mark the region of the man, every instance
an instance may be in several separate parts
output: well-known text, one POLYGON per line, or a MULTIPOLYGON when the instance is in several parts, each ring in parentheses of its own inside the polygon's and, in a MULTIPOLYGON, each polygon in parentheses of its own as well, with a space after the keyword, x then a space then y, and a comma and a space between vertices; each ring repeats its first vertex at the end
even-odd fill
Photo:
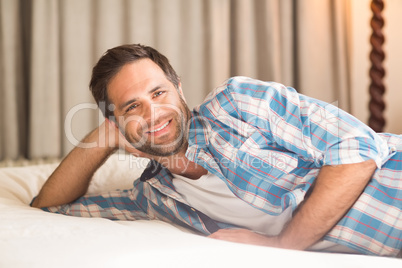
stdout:
POLYGON ((214 238, 237 242, 302 250, 306 249, 396 256, 402 246, 402 137, 390 134, 377 134, 353 117, 333 106, 299 94, 295 90, 276 83, 259 81, 243 77, 231 78, 211 93, 202 104, 190 112, 184 99, 179 78, 165 57, 152 48, 140 45, 125 45, 108 50, 94 67, 90 87, 95 99, 106 117, 106 121, 88 135, 63 161, 50 177, 31 205, 45 210, 70 215, 126 220, 145 219, 158 219, 185 226, 214 238), (152 159, 150 164, 131 190, 117 191, 97 196, 85 196, 92 175, 115 150, 122 147, 131 154, 152 159), (87 146, 99 141, 98 146, 87 146))

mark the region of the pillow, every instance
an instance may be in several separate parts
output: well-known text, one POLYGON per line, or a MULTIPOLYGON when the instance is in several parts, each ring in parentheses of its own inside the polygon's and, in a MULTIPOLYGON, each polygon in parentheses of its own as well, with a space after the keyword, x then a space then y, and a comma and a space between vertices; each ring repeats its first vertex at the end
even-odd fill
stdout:
MULTIPOLYGON (((32 166, 0 168, 0 200, 2 204, 19 204, 24 205, 29 204, 34 196, 36 196, 47 179, 58 165, 58 162, 53 164, 45 164, 32 166)), ((117 152, 110 157, 98 170, 94 175, 89 187, 88 193, 93 194, 105 192, 118 189, 127 189, 132 188, 134 180, 140 177, 141 173, 145 168, 149 160, 144 158, 139 158, 123 153, 117 152)))

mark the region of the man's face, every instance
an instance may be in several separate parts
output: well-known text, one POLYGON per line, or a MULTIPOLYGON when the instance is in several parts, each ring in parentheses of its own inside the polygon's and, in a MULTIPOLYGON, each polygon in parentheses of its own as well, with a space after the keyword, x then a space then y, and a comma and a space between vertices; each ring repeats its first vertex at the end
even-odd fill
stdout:
POLYGON ((145 153, 157 156, 166 156, 174 154, 186 148, 187 144, 188 124, 191 114, 182 96, 181 88, 179 88, 180 93, 166 77, 161 68, 149 59, 140 59, 140 60, 124 65, 120 71, 112 78, 108 86, 108 96, 110 101, 114 106, 114 115, 121 131, 129 142, 137 149, 145 153))

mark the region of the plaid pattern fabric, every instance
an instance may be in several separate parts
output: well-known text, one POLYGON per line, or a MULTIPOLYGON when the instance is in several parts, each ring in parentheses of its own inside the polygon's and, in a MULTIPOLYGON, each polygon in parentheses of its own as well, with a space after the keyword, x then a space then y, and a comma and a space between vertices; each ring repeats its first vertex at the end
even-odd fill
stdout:
MULTIPOLYGON (((234 194, 252 206, 272 215, 277 215, 289 207, 296 209, 318 174, 320 168, 324 165, 334 165, 360 162, 371 159, 376 161, 378 168, 364 192, 346 215, 324 238, 367 254, 389 255, 396 256, 402 245, 402 136, 387 134, 377 134, 355 118, 333 105, 310 98, 280 84, 271 82, 264 82, 243 77, 233 77, 208 95, 204 103, 194 109, 189 138, 188 158, 204 167, 224 181, 234 194)), ((105 217, 115 219, 159 219, 191 227, 205 234, 209 233, 202 219, 186 203, 175 190, 167 171, 163 168, 154 177, 146 181, 140 180, 135 181, 133 190, 119 191, 95 197, 83 197, 72 204, 47 210, 71 215, 105 217)), ((217 223, 221 229, 229 227, 223 223, 217 223)))
POLYGON ((211 219, 196 209, 190 206, 175 190, 172 181, 173 177, 171 173, 159 163, 151 160, 148 166, 145 170, 140 178, 134 181, 134 188, 127 190, 118 190, 98 195, 86 195, 78 199, 72 203, 53 207, 42 208, 44 211, 73 216, 86 217, 100 217, 112 220, 160 220, 181 226, 206 235, 211 233, 221 228, 231 228, 236 226, 219 222, 211 219))

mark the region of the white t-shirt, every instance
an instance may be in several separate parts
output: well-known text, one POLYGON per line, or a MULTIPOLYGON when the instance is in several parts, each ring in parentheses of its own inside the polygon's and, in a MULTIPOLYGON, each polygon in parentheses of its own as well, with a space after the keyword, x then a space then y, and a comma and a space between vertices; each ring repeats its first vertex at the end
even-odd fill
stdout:
MULTIPOLYGON (((211 218, 217 221, 233 224, 265 235, 278 235, 286 224, 292 217, 292 212, 291 208, 287 208, 283 213, 277 216, 270 215, 253 207, 234 195, 224 182, 215 175, 210 173, 202 176, 197 180, 193 180, 179 175, 174 174, 173 183, 176 189, 191 206, 197 209, 211 218)), ((327 241, 320 241, 311 248, 313 250, 324 250, 334 252, 356 253, 357 252, 345 246, 327 241)))

